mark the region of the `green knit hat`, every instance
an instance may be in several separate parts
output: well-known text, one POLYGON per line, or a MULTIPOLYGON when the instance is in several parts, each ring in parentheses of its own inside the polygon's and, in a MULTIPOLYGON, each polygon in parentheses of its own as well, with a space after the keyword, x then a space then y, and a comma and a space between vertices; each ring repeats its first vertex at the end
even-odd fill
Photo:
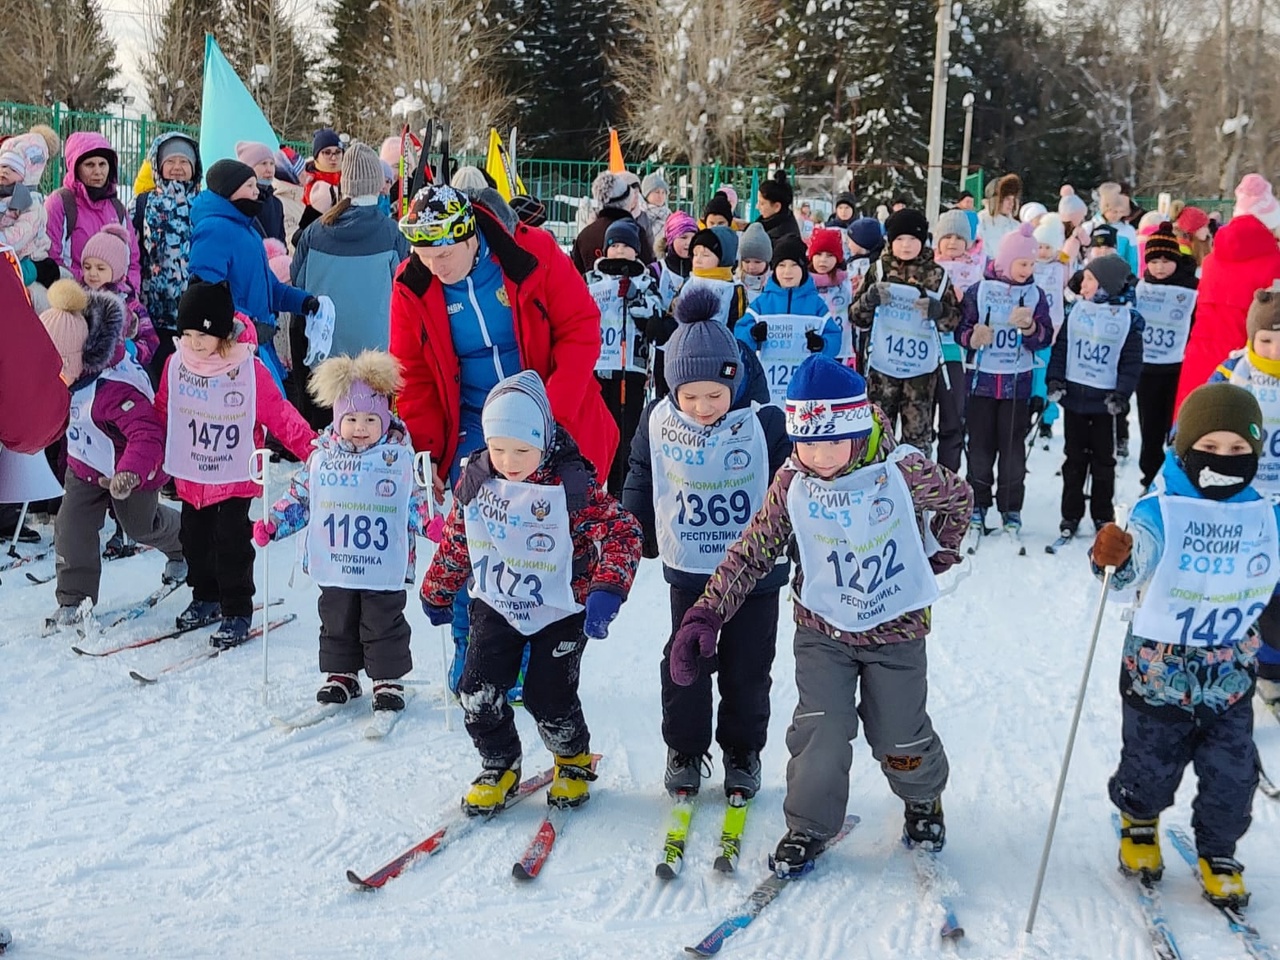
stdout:
POLYGON ((1178 413, 1174 447, 1178 458, 1184 458, 1198 440, 1209 433, 1220 430, 1236 433, 1249 442, 1255 456, 1260 456, 1263 447, 1262 432, 1263 416, 1258 402, 1250 390, 1225 382, 1216 382, 1199 386, 1187 396, 1178 413))

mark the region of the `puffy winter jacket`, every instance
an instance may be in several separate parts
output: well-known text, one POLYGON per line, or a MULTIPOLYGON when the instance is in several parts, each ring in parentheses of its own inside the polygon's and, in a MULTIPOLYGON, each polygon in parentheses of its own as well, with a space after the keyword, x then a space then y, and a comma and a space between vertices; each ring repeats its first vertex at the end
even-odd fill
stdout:
POLYGON ((63 185, 75 198, 75 225, 70 237, 66 236, 66 215, 62 192, 54 191, 45 200, 46 230, 50 240, 50 257, 74 275, 77 280, 81 279, 80 260, 84 244, 105 226, 112 223, 119 223, 125 226, 129 234, 129 257, 128 278, 134 290, 141 290, 140 259, 136 234, 123 203, 117 198, 118 158, 116 152, 101 134, 89 132, 75 132, 67 138, 64 149, 66 168, 63 185), (110 172, 104 196, 97 200, 91 200, 86 186, 76 178, 76 167, 86 153, 102 150, 107 156, 110 172))
MULTIPOLYGON (((1026 399, 1030 398, 1034 371, 1010 374, 980 372, 975 368, 970 377, 969 392, 974 396, 1002 399, 1026 399)), ((1026 283, 1019 285, 1026 306, 1032 306, 1035 327, 1032 333, 1021 336, 1021 347, 1033 354, 1050 345, 1053 339, 1053 329, 1047 299, 1033 279, 1029 279, 1026 283)), ((961 318, 954 337, 962 347, 968 349, 971 335, 976 326, 986 320, 978 315, 978 293, 980 284, 975 284, 967 290, 961 302, 961 318)))
POLYGON ((0 445, 19 453, 36 453, 53 442, 65 431, 70 403, 67 386, 61 378, 62 360, 33 308, 23 283, 17 259, 9 251, 0 251, 0 316, 4 317, 5 349, 0 351, 0 445))
POLYGON ((1191 331, 1182 367, 1176 399, 1178 407, 1189 392, 1207 380, 1216 366, 1232 351, 1247 346, 1246 316, 1256 290, 1268 287, 1280 276, 1280 247, 1275 236, 1254 216, 1240 216, 1234 218, 1216 233, 1213 250, 1203 263, 1196 308, 1196 322, 1191 331))
POLYGON ((832 315, 811 276, 806 276, 804 282, 797 288, 782 288, 772 275, 762 291, 750 305, 734 326, 734 333, 740 341, 755 351, 759 346, 752 337, 751 328, 754 324, 771 316, 787 315, 810 316, 821 319, 821 324, 816 328, 824 340, 823 355, 835 358, 840 349, 841 329, 839 321, 832 315))
MULTIPOLYGON (((585 284, 550 233, 520 224, 513 237, 484 207, 476 207, 477 224, 503 274, 505 292, 511 308, 522 368, 536 370, 545 382, 555 418, 566 429, 601 476, 608 474, 619 439, 618 427, 605 406, 593 371, 601 346, 600 313, 585 284)), ((405 387, 398 399, 398 412, 408 428, 416 451, 429 451, 440 477, 447 478, 458 449, 461 408, 460 367, 454 346, 442 286, 416 256, 410 256, 401 266, 392 292, 390 350, 403 364, 405 387)))
POLYGON ((1129 303, 1131 314, 1130 328, 1120 352, 1115 387, 1110 391, 1069 381, 1067 375, 1071 312, 1067 314, 1054 342, 1046 375, 1050 390, 1056 382, 1065 384, 1066 393, 1062 400, 1063 408, 1076 414, 1106 414, 1106 398, 1112 394, 1127 400, 1135 391, 1141 375, 1143 352, 1142 335, 1145 324, 1139 312, 1132 305, 1134 292, 1129 288, 1118 297, 1097 301, 1113 304, 1129 303))

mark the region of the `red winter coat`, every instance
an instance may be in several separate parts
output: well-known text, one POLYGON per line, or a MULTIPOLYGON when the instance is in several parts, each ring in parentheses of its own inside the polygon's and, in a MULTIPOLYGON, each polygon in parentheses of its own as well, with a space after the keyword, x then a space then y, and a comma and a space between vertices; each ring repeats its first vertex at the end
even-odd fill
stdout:
MULTIPOLYGON (((513 237, 485 208, 475 207, 478 226, 503 273, 523 369, 532 369, 544 379, 555 420, 567 430, 601 477, 608 474, 619 439, 619 429, 604 404, 593 370, 601 348, 600 313, 585 283, 549 232, 519 224, 513 237)), ((409 429, 414 450, 429 452, 441 478, 446 481, 457 454, 461 409, 460 366, 453 344, 443 293, 435 278, 416 256, 411 255, 399 269, 393 288, 390 315, 390 352, 402 362, 405 386, 398 400, 398 413, 409 429)))
POLYGON ((61 377, 62 360, 32 306, 22 281, 18 263, 10 251, 0 253, 0 315, 4 318, 5 348, 0 351, 0 446, 21 453, 35 453, 57 440, 66 429, 71 396, 61 377))
POLYGON ((1213 250, 1204 261, 1198 290, 1195 317, 1184 359, 1176 399, 1177 408, 1192 390, 1208 381, 1219 363, 1247 344, 1246 316, 1256 290, 1268 287, 1280 276, 1280 245, 1269 229, 1254 216, 1237 216, 1216 233, 1213 250))

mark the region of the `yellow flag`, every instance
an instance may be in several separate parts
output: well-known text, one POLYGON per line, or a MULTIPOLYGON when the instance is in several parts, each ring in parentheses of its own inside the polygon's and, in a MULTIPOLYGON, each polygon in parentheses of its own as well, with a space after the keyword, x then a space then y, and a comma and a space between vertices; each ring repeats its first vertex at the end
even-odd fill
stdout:
POLYGON ((620 145, 618 134, 615 128, 610 128, 609 165, 609 171, 613 173, 620 173, 625 172, 625 166, 620 145))
POLYGON ((491 128, 486 163, 486 172, 496 183, 496 188, 505 201, 510 201, 514 194, 525 194, 525 187, 513 168, 507 150, 495 128, 491 128))

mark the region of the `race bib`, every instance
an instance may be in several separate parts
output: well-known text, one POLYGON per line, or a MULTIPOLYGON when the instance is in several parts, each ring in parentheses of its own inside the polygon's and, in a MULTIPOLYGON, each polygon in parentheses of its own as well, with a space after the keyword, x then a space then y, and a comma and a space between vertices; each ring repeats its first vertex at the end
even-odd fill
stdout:
POLYGON ((413 484, 413 452, 408 446, 381 444, 360 453, 321 448, 309 460, 310 517, 306 540, 309 575, 321 586, 383 591, 404 589, 409 555, 409 505, 413 484))
POLYGON ((822 318, 798 315, 783 314, 759 317, 768 324, 768 338, 760 348, 759 358, 766 375, 770 392, 770 403, 784 409, 788 385, 801 363, 810 356, 805 335, 807 331, 821 332, 822 318))
POLYGON ((673 300, 679 293, 684 283, 685 279, 664 264, 659 276, 658 289, 659 296, 664 310, 670 310, 673 300))
POLYGON ((1059 329, 1064 319, 1064 293, 1067 276, 1065 264, 1056 259, 1049 261, 1037 261, 1034 270, 1035 283, 1045 295, 1054 331, 1059 329))
POLYGON ((1159 501, 1165 532, 1165 549, 1133 619, 1134 634, 1163 643, 1175 643, 1196 647, 1222 647, 1240 642, 1266 606, 1280 577, 1280 554, 1274 510, 1269 500, 1234 503, 1201 500, 1193 497, 1160 496, 1159 501))
POLYGON ((1258 470, 1252 484, 1259 491, 1269 496, 1280 495, 1280 380, 1255 369, 1250 369, 1247 386, 1255 395, 1263 414, 1263 447, 1258 466, 1258 470))
POLYGON ((595 373, 607 376, 623 371, 645 373, 647 369, 647 358, 642 349, 642 339, 626 312, 624 301, 618 291, 619 283, 616 277, 607 277, 592 284, 588 287, 600 310, 601 318, 601 351, 595 366, 595 373))
POLYGON ((1113 390, 1117 383, 1119 356, 1131 324, 1131 312, 1127 305, 1100 304, 1082 300, 1076 303, 1070 315, 1067 367, 1067 377, 1071 382, 1103 390, 1113 390))
POLYGON ((469 596, 482 601, 506 619, 521 635, 529 636, 583 609, 571 593, 573 552, 569 512, 563 487, 509 481, 495 477, 485 481, 474 500, 464 507, 464 520, 472 572, 469 596))
POLYGON ((1197 297, 1197 290, 1176 286, 1141 282, 1136 287, 1136 307, 1146 323, 1143 332, 1143 357, 1146 364, 1173 364, 1182 362, 1188 340, 1191 319, 1197 297))
POLYGON ((940 359, 940 342, 935 324, 915 306, 921 295, 915 287, 895 283, 890 285, 892 290, 889 301, 876 307, 872 326, 869 364, 871 368, 893 378, 907 379, 928 374, 937 369, 940 359))
POLYGON ((236 367, 215 377, 200 377, 183 367, 180 352, 172 355, 168 362, 167 434, 164 470, 175 478, 201 483, 222 484, 250 481, 250 460, 254 446, 254 428, 256 420, 256 382, 252 355, 236 367))
POLYGON ((829 481, 798 473, 788 489, 788 507, 804 574, 799 599, 802 605, 840 630, 863 633, 911 611, 927 608, 940 594, 917 525, 912 498, 895 459, 913 451, 906 446, 897 448, 891 460, 868 466, 829 481))
POLYGON ((993 337, 992 343, 978 350, 976 363, 979 372, 1002 375, 1030 372, 1034 366, 1034 355, 1023 347, 1020 331, 1011 323, 1010 318, 1013 309, 1022 305, 1029 289, 1034 293, 1034 289, 1023 286, 1015 287, 1002 281, 982 280, 978 286, 977 303, 979 322, 990 326, 993 337))
POLYGON ((939 261, 938 265, 942 267, 947 274, 951 285, 960 292, 961 296, 967 293, 968 289, 983 279, 985 264, 967 259, 960 259, 951 261, 939 261))
POLYGON ((685 281, 681 289, 682 294, 695 289, 706 289, 712 291, 718 299, 719 303, 718 317, 721 322, 728 325, 736 287, 734 283, 730 281, 692 276, 685 281))
POLYGON ((150 401, 155 398, 148 375, 135 361, 126 357, 122 362, 103 371, 99 378, 72 394, 67 432, 67 455, 106 477, 112 477, 116 470, 115 446, 111 439, 93 420, 92 412, 99 383, 104 380, 113 380, 130 385, 150 401))
POLYGON ((843 360, 854 355, 849 311, 853 298, 851 281, 847 277, 842 283, 818 289, 819 294, 839 327, 840 333, 840 346, 837 358, 843 360))
POLYGON ((737 541, 757 510, 762 506, 770 480, 767 443, 754 407, 731 411, 718 424, 705 428, 684 415, 669 396, 654 407, 648 418, 657 542, 663 564, 681 571, 712 574, 728 548, 737 541))

